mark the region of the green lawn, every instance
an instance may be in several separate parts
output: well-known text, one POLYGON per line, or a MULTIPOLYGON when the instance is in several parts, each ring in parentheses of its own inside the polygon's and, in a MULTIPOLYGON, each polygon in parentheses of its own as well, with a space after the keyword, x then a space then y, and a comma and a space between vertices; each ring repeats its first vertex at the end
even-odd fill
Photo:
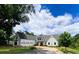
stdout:
POLYGON ((66 50, 66 52, 64 47, 59 47, 57 48, 63 52, 65 52, 68 54, 72 53, 70 54, 79 54, 79 47, 75 48, 71 48, 67 47, 66 50))
POLYGON ((17 54, 27 52, 32 51, 36 48, 32 47, 0 47, 0 54, 17 54))

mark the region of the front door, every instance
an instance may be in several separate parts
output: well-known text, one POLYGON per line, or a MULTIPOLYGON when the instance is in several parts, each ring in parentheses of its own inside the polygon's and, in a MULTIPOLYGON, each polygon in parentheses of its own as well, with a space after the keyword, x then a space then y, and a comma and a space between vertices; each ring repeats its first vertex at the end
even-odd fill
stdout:
POLYGON ((43 42, 37 42, 37 44, 35 45, 39 46, 43 46, 43 42))
POLYGON ((43 46, 43 42, 40 42, 40 46, 43 46))
POLYGON ((14 45, 17 45, 17 41, 15 41, 14 45))

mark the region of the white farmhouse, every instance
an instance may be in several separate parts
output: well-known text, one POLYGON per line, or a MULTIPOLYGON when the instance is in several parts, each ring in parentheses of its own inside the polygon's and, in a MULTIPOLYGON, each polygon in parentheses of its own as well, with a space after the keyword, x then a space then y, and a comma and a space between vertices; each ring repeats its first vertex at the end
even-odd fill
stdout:
POLYGON ((58 39, 57 41, 58 37, 51 35, 40 35, 42 36, 38 36, 36 40, 37 41, 37 45, 41 46, 45 45, 43 46, 58 46, 58 39))
POLYGON ((34 46, 36 43, 35 38, 36 40, 36 36, 30 35, 25 35, 25 38, 18 37, 20 38, 17 40, 17 45, 20 46, 34 46))
POLYGON ((52 36, 50 37, 49 38, 46 43, 47 46, 58 46, 58 41, 52 36))
POLYGON ((19 33, 17 33, 11 36, 14 38, 12 42, 12 40, 10 41, 9 42, 10 45, 17 46, 34 46, 36 43, 35 38, 36 40, 36 36, 31 35, 27 35, 23 33, 17 32, 19 33))
POLYGON ((10 44, 21 46, 35 46, 33 45, 40 46, 58 46, 58 39, 57 41, 58 37, 59 36, 49 35, 41 35, 37 36, 33 35, 28 35, 24 34, 24 35, 21 33, 17 34, 18 37, 17 40, 13 41, 10 41, 10 44))
MULTIPOLYGON (((21 39, 19 43, 20 46, 34 46, 35 44, 35 40, 33 40, 21 39)), ((18 42, 18 41, 17 40, 17 42, 18 42)))

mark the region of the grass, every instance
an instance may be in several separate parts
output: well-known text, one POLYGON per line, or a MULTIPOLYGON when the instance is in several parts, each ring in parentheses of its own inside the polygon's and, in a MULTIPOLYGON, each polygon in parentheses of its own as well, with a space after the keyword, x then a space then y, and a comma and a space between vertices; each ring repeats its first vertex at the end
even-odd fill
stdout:
POLYGON ((32 51, 37 48, 33 47, 0 47, 0 54, 18 54, 27 52, 32 51))
POLYGON ((75 48, 71 48, 67 47, 65 52, 65 48, 63 47, 58 47, 59 50, 65 53, 70 54, 79 54, 79 47, 75 48))

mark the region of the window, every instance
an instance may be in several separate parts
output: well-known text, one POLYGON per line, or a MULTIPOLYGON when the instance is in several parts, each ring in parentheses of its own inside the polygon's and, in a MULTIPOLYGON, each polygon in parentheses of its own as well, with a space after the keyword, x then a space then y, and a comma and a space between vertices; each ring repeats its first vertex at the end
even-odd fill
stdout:
POLYGON ((56 42, 54 42, 54 45, 56 45, 56 42))
POLYGON ((39 40, 41 40, 40 36, 38 39, 39 40))
POLYGON ((48 42, 48 45, 50 45, 50 42, 48 42))

